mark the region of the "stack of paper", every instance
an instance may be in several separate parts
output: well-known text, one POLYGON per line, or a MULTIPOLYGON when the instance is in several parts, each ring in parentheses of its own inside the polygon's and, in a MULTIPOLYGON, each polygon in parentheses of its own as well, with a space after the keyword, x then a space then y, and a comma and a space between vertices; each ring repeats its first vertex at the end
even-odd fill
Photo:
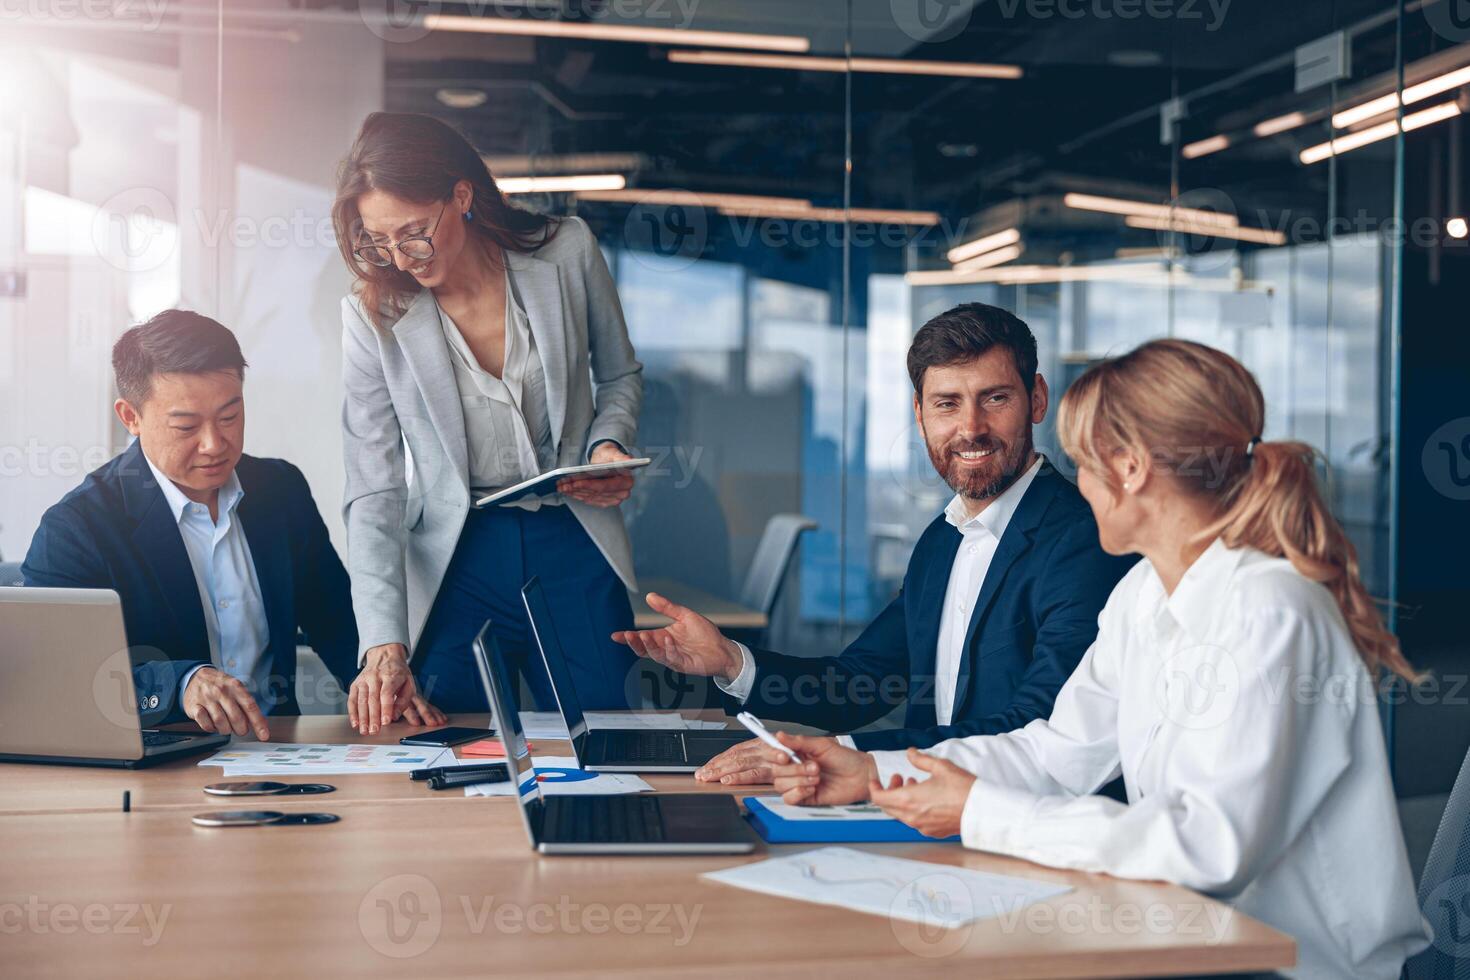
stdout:
POLYGON ((388 773, 406 773, 414 769, 456 763, 452 749, 390 745, 330 745, 326 744, 238 742, 200 762, 199 766, 221 766, 225 777, 299 775, 313 776, 388 773))
MULTIPOLYGON (((532 757, 538 776, 538 786, 542 793, 548 795, 604 795, 651 792, 654 788, 639 776, 623 773, 592 773, 578 769, 576 759, 572 757, 532 757)), ((465 787, 465 796, 514 796, 514 784, 510 781, 495 783, 480 783, 465 787)))
POLYGON ((961 867, 904 859, 842 847, 827 847, 704 874, 705 878, 766 894, 835 906, 931 926, 953 928, 981 919, 1014 914, 1029 905, 1071 891, 1071 887, 1032 879, 978 872, 961 867))

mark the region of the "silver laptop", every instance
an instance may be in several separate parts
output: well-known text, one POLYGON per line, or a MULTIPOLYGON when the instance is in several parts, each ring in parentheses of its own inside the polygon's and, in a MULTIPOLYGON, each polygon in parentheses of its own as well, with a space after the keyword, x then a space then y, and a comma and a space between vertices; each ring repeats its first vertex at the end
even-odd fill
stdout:
POLYGON ((750 741, 750 733, 743 730, 692 731, 630 728, 592 728, 586 721, 569 664, 555 627, 555 618, 538 578, 533 577, 523 587, 522 594, 535 639, 544 661, 559 711, 568 729, 573 752, 581 766, 590 771, 630 772, 693 772, 727 750, 750 741))
POLYGON ((229 737, 144 730, 141 725, 120 599, 112 590, 0 587, 0 761, 139 767, 225 745, 229 737))
POLYGON ((507 673, 488 621, 472 645, 475 659, 505 752, 523 821, 532 847, 543 854, 739 854, 752 852, 760 845, 752 830, 741 817, 734 797, 720 792, 665 794, 557 795, 543 797, 517 711, 508 696, 507 673))

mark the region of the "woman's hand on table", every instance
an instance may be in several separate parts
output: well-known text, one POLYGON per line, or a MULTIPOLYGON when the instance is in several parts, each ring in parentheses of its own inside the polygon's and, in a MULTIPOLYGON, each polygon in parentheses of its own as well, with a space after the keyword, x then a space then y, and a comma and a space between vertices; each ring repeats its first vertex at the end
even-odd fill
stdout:
POLYGON ((369 649, 364 656, 364 666, 348 691, 348 712, 350 725, 362 735, 371 735, 401 717, 409 724, 417 726, 443 726, 448 720, 447 716, 427 701, 417 690, 416 682, 409 667, 406 646, 395 643, 380 645, 369 649))

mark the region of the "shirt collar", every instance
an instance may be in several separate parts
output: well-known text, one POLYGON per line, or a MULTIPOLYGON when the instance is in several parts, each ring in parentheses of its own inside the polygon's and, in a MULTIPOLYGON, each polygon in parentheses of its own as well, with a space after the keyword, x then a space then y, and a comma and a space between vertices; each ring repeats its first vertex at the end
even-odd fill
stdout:
MULTIPOLYGON (((186 508, 193 502, 169 479, 164 475, 144 453, 145 460, 163 494, 176 522, 181 522, 186 508)), ((233 469, 225 484, 219 490, 218 512, 222 515, 233 513, 243 496, 243 489, 239 482, 237 473, 233 469)))
POLYGON ((1034 480, 1046 457, 1039 453, 1031 466, 1003 492, 992 500, 983 510, 973 517, 967 517, 964 499, 957 493, 945 508, 945 517, 947 522, 963 533, 981 526, 989 531, 997 540, 1001 538, 1027 490, 1034 480))
POLYGON ((1171 595, 1165 595, 1163 585, 1156 572, 1150 568, 1150 594, 1153 601, 1144 603, 1141 612, 1149 619, 1165 612, 1196 641, 1205 641, 1212 633, 1215 620, 1223 605, 1222 600, 1245 551, 1228 547, 1217 537, 1185 572, 1171 595))

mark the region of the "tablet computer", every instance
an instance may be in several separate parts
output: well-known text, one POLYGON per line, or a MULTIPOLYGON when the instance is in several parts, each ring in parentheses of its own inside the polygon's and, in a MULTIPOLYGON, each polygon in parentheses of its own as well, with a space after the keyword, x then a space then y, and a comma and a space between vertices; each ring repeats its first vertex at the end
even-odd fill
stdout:
POLYGON ((510 487, 476 497, 472 506, 479 508, 509 503, 527 496, 540 496, 555 493, 557 483, 564 478, 593 478, 643 468, 652 462, 651 458, 637 458, 606 463, 561 467, 539 475, 510 487))

